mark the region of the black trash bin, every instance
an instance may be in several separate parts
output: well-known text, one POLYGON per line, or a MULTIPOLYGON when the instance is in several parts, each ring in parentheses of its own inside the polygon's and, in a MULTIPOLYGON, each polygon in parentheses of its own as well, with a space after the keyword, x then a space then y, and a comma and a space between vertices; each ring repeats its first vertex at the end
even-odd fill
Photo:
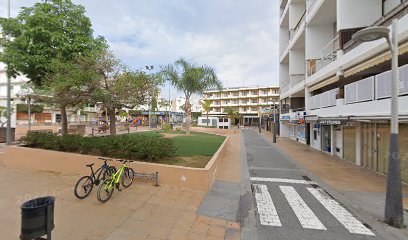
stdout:
POLYGON ((54 228, 54 208, 55 198, 50 196, 33 199, 25 203, 21 206, 22 222, 21 227, 21 231, 20 240, 29 240, 39 238, 47 235, 47 239, 51 239, 51 232, 54 228))

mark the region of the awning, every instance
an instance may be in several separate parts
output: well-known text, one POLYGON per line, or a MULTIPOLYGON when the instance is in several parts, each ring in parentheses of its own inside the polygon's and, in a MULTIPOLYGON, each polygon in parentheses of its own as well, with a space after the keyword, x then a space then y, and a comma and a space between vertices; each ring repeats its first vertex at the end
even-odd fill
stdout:
POLYGON ((335 75, 336 76, 333 76, 313 86, 309 88, 311 90, 309 91, 314 91, 328 85, 338 81, 339 80, 339 76, 335 75))
MULTIPOLYGON (((348 77, 363 71, 377 65, 390 60, 392 56, 391 57, 391 52, 387 49, 385 52, 372 58, 361 63, 349 69, 344 72, 344 77, 348 77)), ((400 44, 399 49, 399 56, 408 52, 408 41, 404 43, 400 44)))

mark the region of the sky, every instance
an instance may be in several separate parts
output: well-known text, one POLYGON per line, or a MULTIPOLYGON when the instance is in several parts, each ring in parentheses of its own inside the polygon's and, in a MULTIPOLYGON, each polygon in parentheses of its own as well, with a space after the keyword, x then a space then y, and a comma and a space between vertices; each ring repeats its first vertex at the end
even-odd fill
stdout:
MULTIPOLYGON (((212 66, 225 87, 257 86, 278 85, 278 44, 279 0, 125 0, 73 0, 74 3, 83 5, 86 10, 86 15, 91 19, 95 36, 101 35, 105 37, 117 57, 131 68, 138 69, 144 69, 146 65, 153 65, 155 70, 166 64, 173 63, 176 59, 183 57, 193 63, 212 66)), ((11 0, 11 17, 16 17, 21 6, 30 6, 39 1, 27 0, 11 0)), ((7 0, 0 0, 0 16, 5 17, 7 8, 7 0)), ((168 99, 169 85, 164 85, 161 96, 168 99)), ((182 94, 171 88, 169 93, 174 97, 182 94)))

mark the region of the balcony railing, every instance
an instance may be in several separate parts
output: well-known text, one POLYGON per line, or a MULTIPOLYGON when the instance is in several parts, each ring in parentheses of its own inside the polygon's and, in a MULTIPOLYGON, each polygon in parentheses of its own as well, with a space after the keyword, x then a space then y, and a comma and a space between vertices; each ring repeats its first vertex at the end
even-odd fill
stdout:
POLYGON ((301 27, 304 23, 305 21, 305 17, 306 11, 305 11, 302 16, 299 20, 295 27, 292 29, 290 29, 289 34, 289 41, 291 41, 294 36, 295 36, 297 32, 301 27))
POLYGON ((282 94, 288 91, 290 86, 290 84, 285 84, 287 85, 282 85, 280 86, 280 90, 281 94, 282 94))
POLYGON ((336 93, 337 95, 339 89, 337 88, 326 92, 312 96, 309 100, 309 107, 311 110, 330 107, 336 106, 336 93))
MULTIPOLYGON (((387 27, 391 24, 393 19, 399 19, 406 15, 408 11, 408 3, 407 5, 408 0, 402 0, 400 4, 392 10, 385 15, 380 18, 370 26, 368 27, 375 26, 383 26, 387 27)), ((342 38, 341 49, 343 49, 345 53, 349 52, 350 51, 361 44, 361 42, 357 42, 352 39, 352 34, 363 28, 354 28, 356 29, 345 29, 340 32, 341 35, 345 35, 342 38), (354 31, 350 33, 350 30, 354 31)))
POLYGON ((312 76, 315 73, 319 71, 327 65, 333 62, 337 59, 337 51, 341 49, 340 48, 339 35, 337 35, 334 39, 329 42, 319 53, 320 57, 319 59, 312 59, 307 61, 307 72, 308 76, 312 76))
POLYGON ((293 74, 291 75, 290 76, 290 87, 292 87, 296 85, 305 80, 305 74, 293 74))

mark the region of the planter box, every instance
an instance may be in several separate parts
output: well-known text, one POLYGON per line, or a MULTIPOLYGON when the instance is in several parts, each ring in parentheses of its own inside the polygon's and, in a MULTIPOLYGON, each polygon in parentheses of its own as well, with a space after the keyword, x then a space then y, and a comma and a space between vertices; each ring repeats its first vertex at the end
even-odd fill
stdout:
MULTIPOLYGON (((90 171, 85 165, 91 163, 102 164, 102 161, 98 160, 97 156, 84 155, 80 154, 54 151, 14 146, 6 148, 2 155, 3 163, 6 167, 29 170, 57 172, 66 175, 88 175, 90 171)), ((212 158, 207 164, 205 168, 194 168, 143 162, 134 162, 128 164, 137 172, 141 172, 150 173, 159 172, 159 184, 191 189, 200 191, 209 192, 214 181, 216 170, 220 161, 219 155, 223 150, 225 145, 229 138, 227 137, 212 158)), ((119 161, 113 165, 121 166, 119 161)))

